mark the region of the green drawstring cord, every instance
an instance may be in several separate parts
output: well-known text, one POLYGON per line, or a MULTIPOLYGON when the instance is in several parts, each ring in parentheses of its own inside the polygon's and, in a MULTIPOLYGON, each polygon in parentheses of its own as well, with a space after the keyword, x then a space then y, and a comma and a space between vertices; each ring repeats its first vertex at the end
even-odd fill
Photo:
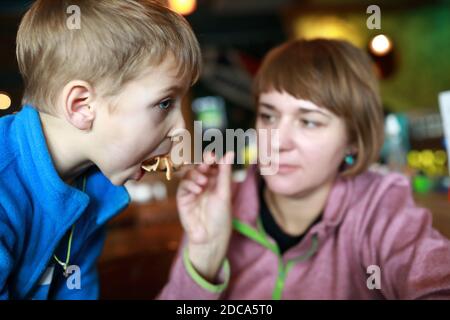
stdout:
MULTIPOLYGON (((71 229, 69 237, 67 253, 65 262, 63 262, 60 260, 58 258, 55 254, 53 256, 57 263, 61 265, 64 271, 64 274, 67 275, 67 269, 69 265, 71 252, 72 241, 75 228, 75 224, 74 224, 71 229)), ((86 178, 84 175, 83 180, 82 191, 85 192, 86 186, 86 178)))
POLYGON ((65 274, 67 273, 67 269, 69 265, 71 252, 71 248, 73 235, 74 233, 75 225, 73 225, 71 229, 70 235, 69 238, 67 253, 65 262, 60 261, 54 253, 54 258, 62 267, 64 271, 64 275, 65 274))

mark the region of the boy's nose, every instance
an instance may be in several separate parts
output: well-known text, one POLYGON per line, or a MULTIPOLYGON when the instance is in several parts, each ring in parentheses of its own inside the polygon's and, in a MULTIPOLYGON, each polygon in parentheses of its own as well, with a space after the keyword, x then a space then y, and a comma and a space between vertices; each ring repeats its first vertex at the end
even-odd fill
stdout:
POLYGON ((163 138, 159 145, 148 155, 147 156, 148 159, 153 158, 157 156, 163 156, 169 154, 170 150, 171 152, 172 145, 172 141, 168 137, 164 137, 166 138, 163 138))
POLYGON ((182 115, 181 111, 178 111, 177 116, 168 135, 171 139, 176 136, 183 134, 186 129, 186 127, 184 119, 182 115))
POLYGON ((182 114, 181 111, 177 113, 179 114, 178 115, 177 120, 175 124, 174 129, 186 129, 186 127, 184 119, 182 114))

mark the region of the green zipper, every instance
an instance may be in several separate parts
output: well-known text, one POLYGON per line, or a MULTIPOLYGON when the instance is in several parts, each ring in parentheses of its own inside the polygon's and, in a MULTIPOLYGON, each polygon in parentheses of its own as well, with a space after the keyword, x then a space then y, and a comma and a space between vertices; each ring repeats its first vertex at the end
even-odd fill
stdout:
POLYGON ((272 295, 272 299, 279 300, 282 298, 282 294, 285 284, 286 278, 289 272, 295 264, 307 260, 317 251, 318 245, 318 239, 317 234, 314 234, 312 238, 312 244, 309 250, 303 255, 297 258, 289 260, 285 265, 281 256, 278 246, 270 241, 264 229, 260 219, 258 216, 257 224, 258 230, 249 225, 240 221, 236 218, 233 218, 233 226, 235 230, 267 248, 277 255, 279 264, 277 277, 272 295))

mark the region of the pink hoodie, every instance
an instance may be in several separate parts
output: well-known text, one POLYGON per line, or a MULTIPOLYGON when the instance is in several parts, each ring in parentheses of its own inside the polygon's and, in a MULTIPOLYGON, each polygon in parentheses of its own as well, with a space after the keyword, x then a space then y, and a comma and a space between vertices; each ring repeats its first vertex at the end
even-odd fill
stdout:
POLYGON ((300 243, 287 251, 281 256, 274 241, 266 235, 259 220, 259 204, 256 168, 252 167, 248 172, 246 180, 234 188, 233 197, 234 232, 230 243, 225 266, 217 280, 218 284, 207 283, 192 267, 182 244, 172 268, 169 281, 160 294, 159 299, 402 299, 433 298, 450 299, 450 242, 431 227, 431 214, 425 209, 416 207, 412 198, 412 192, 407 178, 398 174, 382 175, 369 171, 352 179, 338 178, 333 186, 321 221, 310 229, 300 243))

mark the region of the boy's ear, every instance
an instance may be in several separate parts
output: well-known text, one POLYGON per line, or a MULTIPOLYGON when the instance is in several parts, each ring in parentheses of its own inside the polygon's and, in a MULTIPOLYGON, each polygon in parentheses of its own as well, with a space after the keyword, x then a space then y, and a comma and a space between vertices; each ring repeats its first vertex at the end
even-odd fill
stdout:
POLYGON ((63 105, 63 111, 66 118, 72 125, 81 130, 90 130, 95 118, 95 112, 92 103, 94 100, 94 89, 88 82, 79 80, 69 81, 64 88, 62 93, 63 105))

